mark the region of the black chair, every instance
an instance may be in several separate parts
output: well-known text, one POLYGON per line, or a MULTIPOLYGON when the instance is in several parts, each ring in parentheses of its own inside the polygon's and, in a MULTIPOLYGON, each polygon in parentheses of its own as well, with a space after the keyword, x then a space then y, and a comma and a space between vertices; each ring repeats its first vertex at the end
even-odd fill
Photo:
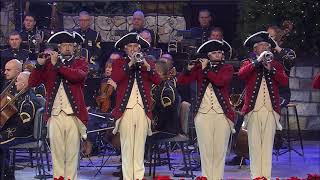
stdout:
MULTIPOLYGON (((153 167, 153 174, 152 176, 155 177, 156 169, 157 164, 162 164, 160 156, 161 153, 160 148, 163 144, 165 146, 166 154, 166 160, 170 171, 172 167, 170 160, 169 144, 174 144, 178 145, 182 153, 184 166, 186 173, 187 174, 183 176, 188 176, 190 170, 191 176, 192 178, 193 176, 193 172, 191 166, 191 161, 190 152, 192 152, 188 149, 189 139, 187 136, 183 135, 177 135, 171 138, 157 139, 153 139, 148 142, 147 141, 147 146, 149 146, 149 155, 150 155, 149 159, 150 163, 149 170, 149 176, 151 176, 151 170, 153 167)), ((181 123, 181 127, 183 127, 184 134, 188 134, 187 129, 188 131, 188 120, 190 109, 186 111, 186 113, 185 118, 187 119, 182 122, 181 123)), ((178 99, 179 103, 178 113, 180 116, 180 114, 181 102, 180 104, 181 99, 178 99)))
MULTIPOLYGON (((31 149, 35 151, 36 152, 36 156, 35 158, 37 163, 36 167, 39 174, 34 178, 45 179, 51 176, 46 175, 45 166, 43 158, 43 153, 42 149, 47 149, 46 148, 46 146, 45 142, 46 138, 45 127, 43 118, 44 108, 42 107, 37 110, 34 121, 34 129, 33 136, 34 140, 30 142, 25 143, 16 145, 9 148, 13 153, 13 158, 12 156, 13 163, 13 167, 15 166, 16 156, 17 149, 18 150, 25 149, 29 150, 31 149)), ((47 158, 47 163, 49 164, 48 160, 47 158)))

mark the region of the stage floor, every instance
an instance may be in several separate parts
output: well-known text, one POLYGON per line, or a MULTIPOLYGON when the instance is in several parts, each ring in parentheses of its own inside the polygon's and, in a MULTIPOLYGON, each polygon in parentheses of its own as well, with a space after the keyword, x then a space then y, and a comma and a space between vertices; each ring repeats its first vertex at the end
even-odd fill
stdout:
MULTIPOLYGON (((304 141, 304 158, 298 155, 294 152, 289 153, 279 156, 278 161, 274 155, 273 157, 272 178, 280 177, 280 178, 296 176, 301 178, 305 178, 308 173, 315 173, 320 174, 320 141, 304 141)), ((112 156, 106 164, 110 167, 103 167, 100 174, 95 175, 97 171, 97 167, 80 167, 78 179, 81 180, 88 180, 92 179, 103 180, 117 180, 120 178, 112 176, 112 173, 118 171, 117 166, 120 165, 119 160, 119 156, 112 156)), ((172 163, 174 169, 170 172, 167 165, 157 166, 156 173, 158 175, 168 175, 172 177, 172 179, 182 179, 178 177, 174 177, 174 174, 181 174, 185 172, 180 170, 183 166, 183 162, 181 154, 179 150, 175 150, 175 151, 171 153, 172 163)), ((225 179, 250 179, 249 166, 243 166, 240 170, 239 166, 225 166, 225 179)), ((16 170, 16 180, 29 180, 34 179, 36 172, 36 168, 25 167, 31 164, 27 162, 18 162, 17 165, 20 166, 24 166, 25 168, 21 170, 16 170)), ((95 156, 91 158, 95 165, 100 165, 102 157, 95 156)), ((81 166, 87 166, 91 162, 87 159, 81 159, 81 166)), ((146 167, 145 179, 152 179, 148 174, 149 167, 146 167)), ((196 162, 199 159, 198 155, 194 153, 193 158, 196 162)), ((193 172, 195 175, 200 176, 201 175, 199 170, 193 172)), ((297 143, 295 143, 294 148, 300 151, 300 149, 297 143)), ((229 159, 233 157, 232 154, 227 157, 229 159)), ((165 158, 165 153, 161 155, 165 158)), ((184 177, 184 179, 192 179, 190 178, 184 177)), ((48 173, 52 174, 52 170, 48 173)))

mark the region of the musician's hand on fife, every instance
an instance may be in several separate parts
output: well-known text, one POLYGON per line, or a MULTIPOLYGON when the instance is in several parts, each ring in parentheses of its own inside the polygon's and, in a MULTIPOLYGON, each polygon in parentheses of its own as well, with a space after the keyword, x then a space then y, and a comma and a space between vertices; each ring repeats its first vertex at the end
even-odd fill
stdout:
POLYGON ((151 67, 149 63, 147 62, 145 58, 143 58, 143 67, 144 65, 147 69, 147 71, 150 71, 151 67))
POLYGON ((259 63, 263 61, 264 56, 264 52, 262 52, 257 59, 257 60, 259 63))
POLYGON ((136 63, 137 61, 137 59, 133 57, 131 58, 130 59, 130 60, 128 64, 129 66, 130 67, 136 63))
POLYGON ((204 69, 207 67, 209 60, 204 58, 200 58, 200 60, 199 60, 201 64, 203 70, 204 69))
POLYGON ((111 79, 108 79, 107 84, 111 85, 115 90, 117 88, 117 84, 111 79))
POLYGON ((58 59, 58 52, 54 51, 52 51, 50 52, 51 60, 52 65, 55 65, 57 63, 58 59))
POLYGON ((262 61, 264 62, 262 63, 265 68, 270 71, 272 67, 271 63, 269 62, 262 61))

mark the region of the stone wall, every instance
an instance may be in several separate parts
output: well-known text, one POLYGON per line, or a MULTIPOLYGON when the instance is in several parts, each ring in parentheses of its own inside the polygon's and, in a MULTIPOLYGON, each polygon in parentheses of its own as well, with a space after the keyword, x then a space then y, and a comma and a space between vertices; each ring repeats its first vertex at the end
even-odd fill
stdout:
MULTIPOLYGON (((177 38, 176 36, 177 30, 186 30, 186 23, 184 17, 176 16, 168 16, 160 15, 158 16, 145 16, 145 27, 153 30, 157 35, 158 33, 159 38, 158 42, 163 43, 167 43, 171 40, 177 38)), ((91 28, 101 33, 102 41, 115 42, 121 37, 115 35, 115 30, 132 30, 132 16, 124 17, 126 16, 115 16, 111 17, 105 16, 92 16, 93 22, 91 28)), ((64 29, 71 29, 78 28, 78 16, 64 16, 63 19, 64 29)))
MULTIPOLYGON (((315 75, 320 72, 320 68, 318 67, 307 66, 301 67, 297 66, 291 70, 290 77, 289 81, 291 90, 291 102, 296 103, 297 105, 297 109, 299 117, 301 129, 306 130, 320 130, 320 91, 312 89, 312 81, 315 75)), ((294 116, 293 110, 289 110, 290 117, 290 128, 297 129, 297 124, 294 116)))
POLYGON ((15 18, 14 13, 14 2, 9 0, 1 0, 0 20, 0 45, 3 46, 7 44, 7 37, 9 32, 13 31, 15 27, 14 18, 15 18))

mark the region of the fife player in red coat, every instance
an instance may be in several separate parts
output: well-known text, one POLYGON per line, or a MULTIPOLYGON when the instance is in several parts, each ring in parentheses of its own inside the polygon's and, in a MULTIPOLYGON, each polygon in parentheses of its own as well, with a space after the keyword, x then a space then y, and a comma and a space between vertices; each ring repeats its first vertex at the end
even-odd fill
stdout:
POLYGON ((114 61, 112 67, 112 72, 111 77, 117 84, 116 104, 112 114, 116 120, 115 127, 113 133, 120 132, 121 150, 122 164, 123 180, 130 180, 143 179, 145 170, 144 165, 144 148, 147 135, 151 135, 151 122, 152 116, 151 109, 152 105, 151 94, 151 88, 152 84, 158 85, 161 81, 159 75, 155 72, 153 63, 140 56, 141 49, 150 47, 150 44, 136 33, 129 33, 115 43, 115 48, 123 49, 128 56, 114 61))
POLYGON ((239 77, 244 80, 246 84, 245 89, 244 105, 242 110, 245 120, 245 128, 247 128, 248 133, 248 137, 250 157, 250 164, 251 176, 252 178, 261 177, 271 178, 272 156, 272 152, 275 132, 276 128, 281 130, 282 128, 279 122, 280 115, 279 86, 285 86, 288 82, 288 77, 285 72, 283 66, 278 62, 274 60, 272 54, 268 53, 271 51, 271 47, 274 48, 276 44, 266 31, 261 31, 250 36, 243 44, 247 47, 252 48, 257 57, 244 60, 239 72, 239 77))
POLYGON ((189 64, 188 66, 178 77, 177 83, 184 85, 191 84, 192 81, 197 81, 197 99, 194 111, 195 117, 194 119, 200 152, 201 160, 202 176, 205 176, 209 180, 223 179, 225 159, 229 137, 234 128, 234 112, 231 107, 229 99, 229 87, 234 71, 232 65, 224 63, 224 51, 228 51, 229 47, 221 41, 215 40, 209 40, 199 47, 197 52, 209 57, 210 60, 204 58, 200 58, 200 63, 195 65, 189 64))
POLYGON ((88 65, 86 60, 75 56, 75 50, 78 44, 83 42, 83 38, 78 34, 74 32, 70 33, 66 31, 62 31, 53 35, 49 38, 48 43, 53 43, 58 44, 59 51, 61 56, 58 55, 58 52, 51 51, 48 59, 40 56, 37 60, 36 68, 32 72, 29 79, 29 83, 32 88, 38 86, 42 83, 44 84, 47 92, 45 113, 49 134, 50 143, 53 165, 53 175, 54 179, 68 179, 72 180, 77 179, 77 171, 79 158, 80 140, 81 137, 86 139, 86 126, 88 118, 88 114, 84 100, 83 90, 86 77, 88 73, 88 65))

